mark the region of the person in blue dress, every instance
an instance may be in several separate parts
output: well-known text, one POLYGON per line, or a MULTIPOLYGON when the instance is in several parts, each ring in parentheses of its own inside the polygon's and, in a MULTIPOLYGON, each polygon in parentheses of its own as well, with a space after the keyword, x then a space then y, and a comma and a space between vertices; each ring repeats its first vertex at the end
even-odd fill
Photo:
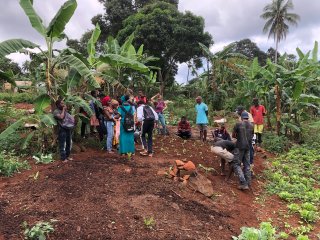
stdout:
POLYGON ((196 103, 197 103, 195 107, 197 113, 196 122, 200 132, 200 140, 205 142, 207 138, 207 134, 208 116, 208 107, 204 102, 203 104, 202 99, 199 95, 196 99, 196 103))
POLYGON ((120 129, 119 148, 119 153, 122 155, 130 153, 133 154, 135 153, 134 136, 134 131, 130 132, 127 132, 124 127, 124 119, 126 114, 124 110, 121 108, 123 108, 128 112, 132 113, 133 116, 135 112, 135 111, 128 101, 130 96, 126 95, 123 100, 124 100, 121 107, 118 108, 118 113, 119 113, 121 117, 120 125, 120 129))

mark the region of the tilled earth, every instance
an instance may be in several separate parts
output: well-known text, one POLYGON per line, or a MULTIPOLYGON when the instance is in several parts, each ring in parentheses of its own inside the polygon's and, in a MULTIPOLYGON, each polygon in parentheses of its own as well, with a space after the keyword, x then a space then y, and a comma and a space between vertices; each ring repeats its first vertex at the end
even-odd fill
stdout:
POLYGON ((11 178, 0 178, 0 239, 23 239, 21 223, 25 221, 31 224, 40 221, 59 220, 54 224, 55 230, 48 239, 152 239, 229 239, 234 235, 239 235, 241 226, 258 226, 259 206, 254 202, 257 194, 261 191, 262 182, 258 180, 264 165, 265 159, 260 155, 256 156, 255 172, 257 177, 253 184, 252 191, 243 192, 236 189, 237 183, 235 176, 228 184, 219 173, 219 159, 210 152, 208 144, 203 144, 195 140, 184 141, 174 136, 158 137, 155 142, 155 154, 153 158, 144 158, 136 155, 133 159, 129 160, 116 154, 108 154, 102 151, 90 149, 85 152, 73 155, 74 160, 67 163, 56 162, 48 165, 32 165, 32 169, 16 175, 11 178), (212 182, 215 193, 213 197, 209 198, 187 187, 183 187, 181 183, 175 182, 159 172, 169 169, 175 159, 190 160, 197 164, 213 167, 216 171, 205 173, 212 182), (155 223, 151 230, 143 221, 152 217, 155 223), (39 177, 36 181, 32 175, 39 171, 39 177))

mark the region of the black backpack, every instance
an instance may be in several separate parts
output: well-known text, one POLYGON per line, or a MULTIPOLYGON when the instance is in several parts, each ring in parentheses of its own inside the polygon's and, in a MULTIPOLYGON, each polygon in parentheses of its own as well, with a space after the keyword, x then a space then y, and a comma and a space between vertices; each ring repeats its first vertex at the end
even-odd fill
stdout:
POLYGON ((149 121, 153 121, 155 120, 155 116, 150 106, 147 105, 143 107, 144 120, 149 121))
POLYGON ((123 125, 125 131, 128 132, 133 132, 134 130, 134 118, 132 110, 132 109, 131 105, 129 111, 127 111, 122 105, 121 107, 120 107, 125 114, 123 125))

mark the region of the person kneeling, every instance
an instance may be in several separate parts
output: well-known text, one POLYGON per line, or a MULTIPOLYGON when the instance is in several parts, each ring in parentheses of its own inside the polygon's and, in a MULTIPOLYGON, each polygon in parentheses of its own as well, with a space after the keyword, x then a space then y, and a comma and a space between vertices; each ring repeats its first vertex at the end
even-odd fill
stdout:
POLYGON ((178 130, 177 135, 182 138, 187 139, 191 138, 191 127, 189 122, 188 122, 186 117, 184 115, 182 118, 181 116, 181 120, 178 124, 178 130))

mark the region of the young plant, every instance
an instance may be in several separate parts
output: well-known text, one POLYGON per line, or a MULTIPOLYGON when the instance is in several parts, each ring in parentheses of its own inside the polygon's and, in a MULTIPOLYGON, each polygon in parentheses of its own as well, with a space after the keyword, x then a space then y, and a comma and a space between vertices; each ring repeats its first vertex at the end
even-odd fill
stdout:
POLYGON ((54 160, 52 154, 46 154, 48 155, 43 154, 36 156, 31 157, 37 161, 34 163, 38 164, 40 163, 43 164, 48 164, 53 162, 54 160))
POLYGON ((149 217, 149 219, 147 216, 145 219, 144 217, 144 222, 145 226, 149 229, 153 229, 156 223, 153 217, 149 217))
POLYGON ((19 158, 12 153, 4 151, 0 152, 0 175, 3 175, 7 177, 14 175, 12 174, 20 171, 20 169, 27 169, 30 167, 27 161, 20 161, 19 158))
POLYGON ((27 222, 23 222, 22 227, 23 225, 25 239, 32 240, 45 240, 48 236, 48 234, 54 231, 54 228, 52 224, 58 220, 55 220, 51 219, 50 222, 43 222, 41 221, 37 222, 33 227, 29 226, 27 222))
POLYGON ((200 164, 199 163, 198 168, 199 168, 204 170, 206 174, 206 175, 210 172, 218 172, 212 167, 205 167, 204 165, 200 164))

